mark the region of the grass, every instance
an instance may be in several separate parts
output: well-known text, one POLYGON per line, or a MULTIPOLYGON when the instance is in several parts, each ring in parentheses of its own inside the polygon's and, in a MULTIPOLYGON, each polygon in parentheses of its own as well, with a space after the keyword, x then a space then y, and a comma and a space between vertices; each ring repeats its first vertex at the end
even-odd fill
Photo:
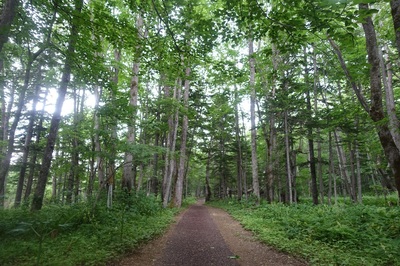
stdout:
POLYGON ((281 204, 263 204, 259 206, 249 203, 242 203, 233 200, 213 202, 211 205, 225 209, 247 229, 251 231, 263 242, 273 246, 280 250, 290 253, 307 260, 313 265, 400 265, 400 208, 375 206, 371 204, 367 205, 349 205, 341 204, 336 206, 301 204, 288 206, 281 204))
MULTIPOLYGON (((153 197, 148 197, 143 194, 138 194, 127 197, 121 196, 115 200, 112 210, 105 208, 103 203, 99 203, 94 210, 91 203, 76 204, 71 206, 62 206, 56 205, 48 206, 38 212, 33 213, 23 209, 0 210, 0 265, 105 265, 109 261, 119 257, 128 251, 164 232, 179 209, 162 209, 160 201, 153 197)), ((193 203, 193 198, 185 204, 193 203)))

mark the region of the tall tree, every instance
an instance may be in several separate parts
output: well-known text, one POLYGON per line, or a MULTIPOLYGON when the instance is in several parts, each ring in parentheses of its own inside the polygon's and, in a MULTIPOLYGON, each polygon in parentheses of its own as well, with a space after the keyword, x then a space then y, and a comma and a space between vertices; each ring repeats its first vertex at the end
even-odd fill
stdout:
POLYGON ((70 81, 74 58, 75 58, 75 50, 78 38, 79 28, 82 24, 80 15, 83 7, 83 0, 74 0, 74 9, 73 11, 70 31, 68 41, 68 45, 65 57, 65 61, 60 84, 58 91, 58 98, 57 98, 55 110, 52 117, 50 127, 49 134, 47 138, 47 143, 43 155, 42 164, 40 172, 32 203, 31 210, 34 211, 39 210, 42 208, 46 186, 50 170, 52 155, 57 137, 61 117, 61 113, 67 90, 70 81))
POLYGON ((189 100, 189 95, 190 83, 189 79, 191 70, 189 66, 186 66, 185 75, 183 101, 184 108, 186 109, 182 119, 182 129, 180 147, 180 155, 179 162, 178 175, 175 190, 175 207, 181 207, 182 203, 183 187, 184 177, 186 172, 185 169, 187 157, 187 146, 188 124, 188 114, 187 114, 189 106, 188 102, 189 100))
POLYGON ((317 205, 319 203, 318 198, 317 179, 316 162, 314 147, 313 127, 312 114, 312 109, 310 91, 309 76, 307 52, 306 48, 304 48, 305 76, 305 80, 307 88, 306 91, 306 98, 308 115, 307 130, 307 134, 309 149, 309 161, 311 177, 311 187, 313 202, 314 205, 317 205))
MULTIPOLYGON (((170 200, 173 180, 173 176, 175 169, 176 162, 175 155, 177 136, 178 127, 179 119, 179 110, 176 106, 173 110, 174 112, 169 115, 168 122, 168 126, 169 130, 167 136, 167 141, 166 146, 167 150, 165 156, 165 163, 163 183, 163 207, 166 208, 170 200)), ((174 88, 172 99, 178 103, 181 97, 181 90, 180 86, 181 80, 179 77, 176 81, 174 88)), ((167 86, 165 86, 165 96, 170 98, 170 88, 167 86)))
POLYGON ((250 73, 250 77, 249 84, 251 92, 250 112, 251 118, 250 117, 251 125, 251 134, 252 168, 253 192, 257 200, 257 204, 259 203, 260 197, 259 181, 258 174, 257 146, 257 132, 255 108, 256 104, 256 99, 255 76, 255 65, 254 44, 253 39, 250 38, 248 42, 249 56, 250 73))
POLYGON ((25 178, 27 167, 28 157, 31 149, 32 143, 31 144, 34 131, 34 124, 37 110, 36 109, 39 101, 39 97, 41 89, 42 72, 39 68, 37 83, 35 87, 34 97, 32 106, 32 110, 30 116, 26 134, 25 138, 24 149, 22 159, 22 163, 19 175, 16 194, 15 199, 15 207, 18 207, 20 205, 21 201, 25 178))
MULTIPOLYGON (((134 63, 132 69, 132 78, 130 86, 130 105, 132 109, 132 119, 129 124, 128 129, 127 143, 131 150, 136 143, 136 126, 138 102, 139 76, 140 61, 140 57, 142 46, 140 42, 136 47, 134 63)), ((124 170, 123 174, 122 187, 130 191, 134 182, 134 167, 136 167, 134 161, 134 157, 131 151, 126 151, 125 155, 124 170)), ((143 29, 143 19, 141 14, 137 14, 136 26, 138 34, 137 35, 138 41, 144 38, 145 33, 143 29)))
MULTIPOLYGON (((365 36, 368 59, 370 66, 370 82, 371 102, 371 106, 369 114, 372 120, 376 122, 379 139, 392 169, 398 192, 399 199, 400 201, 400 151, 396 145, 387 122, 385 122, 385 117, 382 101, 382 84, 380 72, 379 48, 374 25, 371 16, 369 15, 363 19, 362 24, 365 36)), ((359 4, 359 9, 362 15, 369 10, 369 4, 359 4)))

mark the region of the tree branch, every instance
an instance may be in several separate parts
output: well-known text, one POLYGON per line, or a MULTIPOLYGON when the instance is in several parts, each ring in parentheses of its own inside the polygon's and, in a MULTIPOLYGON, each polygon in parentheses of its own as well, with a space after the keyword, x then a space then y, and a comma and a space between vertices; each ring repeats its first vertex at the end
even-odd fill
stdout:
POLYGON ((341 52, 340 49, 334 41, 329 37, 328 36, 328 40, 331 46, 335 52, 338 58, 346 77, 350 83, 356 95, 364 110, 368 113, 369 113, 370 109, 361 90, 360 89, 357 85, 354 79, 351 75, 344 60, 341 52))

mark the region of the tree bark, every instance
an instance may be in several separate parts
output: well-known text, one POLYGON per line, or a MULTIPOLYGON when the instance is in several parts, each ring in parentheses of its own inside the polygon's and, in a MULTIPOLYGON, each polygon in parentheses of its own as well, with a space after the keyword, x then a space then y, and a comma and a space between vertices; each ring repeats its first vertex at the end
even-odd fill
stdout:
MULTIPOLYGON (((79 160, 77 157, 76 148, 77 150, 77 142, 75 137, 74 136, 71 140, 71 149, 72 147, 71 156, 71 163, 69 172, 67 176, 67 180, 65 189, 66 193, 65 200, 67 204, 71 204, 72 202, 73 191, 74 185, 74 181, 76 174, 77 169, 79 160)), ((74 88, 74 106, 73 123, 73 127, 75 127, 77 114, 76 101, 76 88, 74 88)))
MULTIPOLYGON (((3 143, 7 143, 8 137, 8 131, 10 116, 12 105, 14 101, 15 90, 15 86, 12 87, 10 94, 10 100, 7 106, 6 99, 4 89, 5 82, 1 78, 0 89, 0 94, 1 92, 0 98, 2 106, 1 113, 1 140, 3 143)), ((0 209, 4 206, 6 190, 6 179, 0 178, 0 209)), ((7 153, 7 146, 3 144, 0 150, 0 160, 2 160, 6 157, 7 153)), ((3 72, 4 70, 3 59, 0 58, 0 71, 3 72)), ((4 75, 4 73, 1 74, 4 75)))
POLYGON ((34 124, 37 112, 36 108, 39 101, 41 86, 40 81, 41 83, 42 78, 41 74, 41 70, 39 68, 38 80, 38 84, 36 84, 35 89, 31 112, 28 125, 26 132, 24 147, 21 165, 17 187, 14 206, 17 207, 19 206, 21 202, 23 189, 24 185, 25 176, 27 168, 28 158, 30 151, 32 143, 31 144, 34 128, 34 124))
POLYGON ((17 8, 19 4, 19 0, 6 0, 4 3, 0 18, 0 54, 2 51, 3 47, 5 43, 7 43, 11 26, 15 17, 17 13, 17 8))
MULTIPOLYGON (((396 111, 396 107, 394 94, 392 80, 393 80, 393 76, 391 64, 387 55, 386 65, 385 60, 381 50, 379 48, 378 52, 382 78, 383 84, 385 91, 385 96, 386 112, 388 117, 389 123, 389 128, 393 138, 393 140, 398 150, 400 151, 400 122, 397 116, 396 111)), ((386 51, 390 51, 386 44, 385 46, 386 51)))
POLYGON ((239 201, 241 201, 243 192, 242 185, 242 169, 243 165, 242 154, 242 146, 240 133, 239 120, 238 108, 239 102, 237 89, 235 86, 235 107, 234 105, 235 111, 235 133, 237 148, 237 197, 239 201))
POLYGON ((334 135, 336 142, 337 153, 339 162, 339 167, 344 184, 346 189, 350 196, 352 201, 355 202, 356 200, 355 193, 351 184, 351 182, 349 174, 347 168, 347 162, 346 155, 343 148, 342 142, 340 136, 339 132, 337 129, 334 131, 334 135))
POLYGON ((400 0, 392 0, 390 1, 391 11, 392 17, 395 35, 396 41, 396 46, 399 56, 400 54, 400 0))
POLYGON ((52 159, 52 155, 57 137, 61 117, 61 113, 65 97, 70 80, 75 49, 78 36, 80 21, 79 16, 83 6, 83 0, 75 0, 75 8, 72 21, 64 67, 62 73, 61 83, 58 90, 58 96, 54 113, 51 120, 50 129, 45 150, 43 156, 41 169, 34 195, 31 208, 32 211, 36 211, 42 208, 45 190, 49 174, 52 159))
POLYGON ((332 137, 332 133, 333 132, 329 131, 329 183, 328 198, 328 202, 330 206, 332 203, 332 185, 333 185, 334 195, 335 204, 337 204, 337 199, 336 180, 336 176, 334 172, 333 152, 332 137), (332 183, 333 180, 333 184, 332 183))
POLYGON ((188 99, 189 101, 189 88, 190 90, 189 78, 191 70, 190 67, 186 67, 185 74, 186 78, 184 84, 184 90, 183 102, 186 112, 183 116, 182 127, 182 134, 181 141, 179 166, 178 171, 178 175, 175 190, 175 207, 180 208, 182 204, 183 186, 184 179, 185 173, 185 167, 187 158, 186 151, 187 144, 188 126, 188 117, 187 113, 189 106, 188 99))
POLYGON ((41 115, 39 121, 39 122, 36 128, 36 132, 35 149, 33 149, 33 153, 31 158, 29 162, 29 172, 24 197, 24 201, 27 202, 31 193, 33 182, 37 167, 36 163, 38 154, 38 152, 37 148, 39 147, 41 139, 41 134, 43 133, 44 129, 43 125, 44 121, 44 116, 45 108, 47 100, 47 96, 49 92, 49 88, 46 88, 44 99, 42 104, 42 108, 40 113, 41 115))
POLYGON ((360 155, 358 142, 357 140, 353 141, 355 142, 354 147, 355 145, 355 157, 356 161, 357 179, 357 187, 358 203, 362 204, 363 203, 362 198, 363 200, 362 193, 362 185, 361 172, 361 168, 360 155))
POLYGON ((205 201, 208 202, 211 200, 212 193, 211 191, 210 180, 210 176, 211 158, 211 146, 213 142, 212 138, 210 141, 210 145, 208 149, 207 159, 206 168, 206 174, 205 179, 206 183, 205 192, 205 201))
MULTIPOLYGON (((132 69, 132 78, 130 86, 130 105, 132 108, 132 119, 128 128, 128 132, 127 141, 128 147, 133 147, 136 143, 136 131, 138 100, 139 78, 139 74, 141 54, 142 45, 139 43, 136 47, 135 55, 134 61, 132 69)), ((131 191, 133 185, 134 185, 136 177, 135 176, 136 166, 134 161, 134 157, 131 151, 127 151, 125 154, 125 158, 123 174, 122 181, 122 188, 131 191)), ((140 13, 137 16, 136 25, 137 33, 138 31, 137 37, 140 42, 145 36, 143 28, 143 18, 140 13)))
MULTIPOLYGON (((174 115, 171 115, 169 119, 169 131, 167 140, 167 152, 165 160, 165 171, 163 183, 163 206, 165 209, 168 205, 171 195, 171 190, 173 175, 175 168, 175 157, 174 159, 175 154, 177 133, 178 128, 179 116, 179 110, 176 110, 174 115)), ((180 87, 181 85, 181 81, 178 77, 174 90, 173 99, 179 102, 180 100, 181 91, 180 87)))
MULTIPOLYGON (((157 152, 155 152, 153 156, 153 173, 151 179, 150 189, 150 193, 151 193, 157 196, 158 192, 158 179, 157 177, 158 173, 158 169, 159 153, 157 152)), ((159 142, 160 134, 157 132, 155 135, 155 147, 157 147, 159 146, 159 142)), ((159 115, 157 111, 157 113, 157 118, 159 115)))
MULTIPOLYGON (((318 126, 316 130, 317 146, 317 159, 316 166, 317 174, 319 185, 319 191, 321 198, 321 203, 324 204, 324 188, 323 175, 322 158, 321 131, 319 127, 318 126)), ((314 101, 314 109, 315 117, 319 117, 318 110, 318 95, 319 77, 319 73, 317 63, 317 58, 316 53, 314 48, 313 50, 313 59, 314 81, 313 85, 314 101)))
MULTIPOLYGON (((370 66, 371 107, 369 114, 371 118, 376 124, 380 141, 388 161, 391 166, 399 198, 400 201, 400 152, 396 145, 387 122, 385 122, 385 116, 382 101, 382 88, 380 71, 380 67, 378 46, 375 29, 371 17, 366 17, 362 23, 363 29, 365 34, 368 59, 370 66)), ((368 4, 359 4, 360 11, 364 11, 369 9, 368 4)))
MULTIPOLYGON (((314 148, 313 128, 312 121, 312 114, 313 110, 312 109, 311 102, 310 89, 307 89, 306 95, 306 99, 308 115, 307 128, 308 134, 307 139, 308 137, 309 157, 309 163, 311 178, 311 189, 313 201, 313 205, 318 205, 318 194, 317 181, 316 162, 314 148)), ((307 62, 307 52, 304 47, 304 56, 306 64, 305 69, 305 77, 306 83, 308 83, 309 77, 307 62)), ((315 77, 313 86, 315 92, 315 77)))
POLYGON ((289 204, 293 204, 292 184, 292 174, 291 169, 290 150, 289 134, 288 115, 288 111, 284 109, 284 135, 286 162, 286 172, 287 186, 287 194, 285 198, 289 204))
MULTIPOLYGON (((7 145, 7 151, 4 157, 1 162, 0 175, 0 199, 5 196, 5 181, 7 177, 13 152, 14 152, 14 147, 15 135, 20 118, 21 117, 23 108, 25 104, 25 96, 28 89, 29 83, 31 79, 31 72, 33 63, 36 59, 44 50, 44 48, 33 54, 28 50, 28 60, 25 71, 24 78, 24 83, 22 87, 19 92, 19 96, 18 101, 17 108, 14 114, 14 119, 9 131, 7 145)), ((23 179, 18 181, 23 184, 23 179)), ((2 204, 0 202, 0 207, 2 204)), ((22 186, 19 188, 22 189, 22 186)))
MULTIPOLYGON (((276 179, 275 172, 277 161, 277 156, 275 151, 277 150, 277 132, 275 122, 276 114, 276 110, 275 112, 272 107, 269 111, 270 115, 269 116, 269 141, 267 142, 267 146, 268 160, 266 170, 268 189, 268 198, 270 202, 274 202, 274 183, 276 179)), ((278 71, 279 61, 280 63, 279 52, 273 43, 272 48, 273 53, 272 57, 273 69, 274 71, 278 71)), ((276 81, 274 77, 271 85, 272 87, 270 96, 267 96, 267 100, 272 102, 275 98, 276 94, 276 81)))
POLYGON ((253 190, 253 194, 255 195, 258 205, 260 200, 260 194, 258 174, 257 148, 257 134, 255 109, 256 101, 255 77, 255 61, 254 54, 253 41, 251 38, 248 42, 249 52, 250 74, 250 83, 249 83, 251 91, 250 113, 251 119, 251 143, 252 165, 252 172, 253 190))

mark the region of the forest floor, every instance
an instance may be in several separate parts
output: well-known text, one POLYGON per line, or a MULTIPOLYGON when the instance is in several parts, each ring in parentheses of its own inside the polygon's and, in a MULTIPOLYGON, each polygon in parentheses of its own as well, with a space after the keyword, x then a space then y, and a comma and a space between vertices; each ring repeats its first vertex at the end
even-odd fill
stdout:
POLYGON ((120 260, 107 264, 110 266, 130 266, 134 265, 141 266, 165 266, 169 265, 184 266, 206 266, 210 265, 221 266, 235 265, 252 266, 285 266, 289 265, 298 266, 304 266, 308 264, 289 255, 278 251, 257 241, 251 232, 247 231, 227 213, 223 210, 203 205, 204 201, 198 201, 197 204, 193 205, 176 217, 176 221, 165 234, 151 241, 120 260))

